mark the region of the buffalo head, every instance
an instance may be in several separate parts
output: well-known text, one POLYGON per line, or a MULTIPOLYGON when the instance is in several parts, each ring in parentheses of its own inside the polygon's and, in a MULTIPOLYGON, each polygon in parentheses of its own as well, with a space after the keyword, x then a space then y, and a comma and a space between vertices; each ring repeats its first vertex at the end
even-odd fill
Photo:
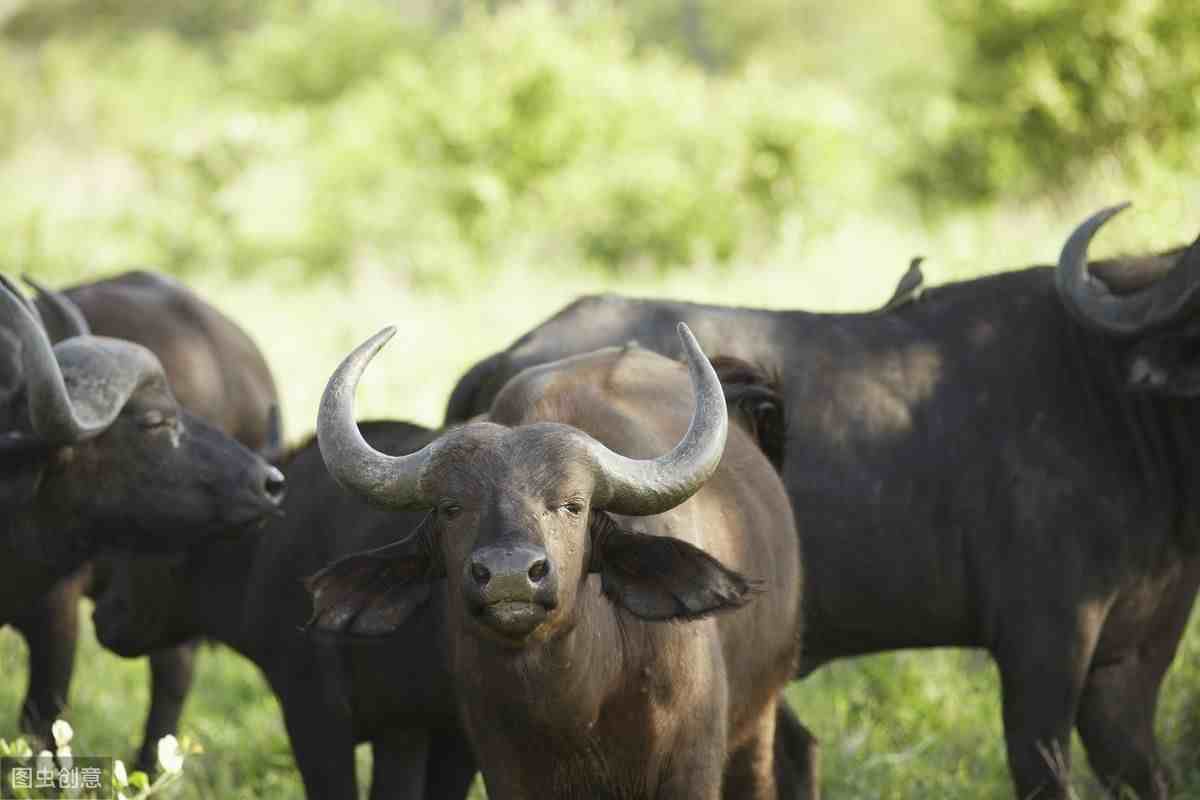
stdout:
POLYGON ((51 557, 55 548, 119 546, 148 551, 178 550, 209 534, 249 523, 276 509, 283 494, 283 477, 277 470, 227 436, 183 411, 173 397, 159 362, 150 351, 131 342, 87 335, 85 323, 81 333, 52 346, 36 311, 10 282, 0 277, 0 357, 6 370, 0 377, 0 453, 3 465, 0 487, 4 509, 17 524, 21 546, 33 557, 51 557))
POLYGON ((429 596, 429 580, 446 575, 452 615, 473 633, 512 647, 549 638, 576 625, 577 599, 589 573, 600 573, 602 590, 611 601, 644 620, 690 619, 743 604, 750 588, 746 581, 698 548, 677 539, 621 530, 610 513, 638 516, 662 514, 685 501, 703 486, 722 458, 727 432, 727 414, 721 385, 690 331, 679 325, 697 402, 689 429, 672 451, 656 459, 640 460, 622 456, 576 428, 549 420, 510 428, 484 420, 450 430, 422 450, 407 456, 387 456, 372 449, 363 439, 354 421, 353 392, 366 365, 395 331, 389 328, 364 343, 343 362, 326 387, 318 421, 318 441, 327 466, 338 483, 374 502, 395 508, 430 508, 426 521, 405 541, 338 561, 311 579, 317 629, 352 634, 380 634, 394 629, 429 596))
POLYGON ((1170 268, 1158 279, 1127 291, 1120 291, 1092 273, 1088 265, 1089 243, 1103 224, 1130 205, 1126 203, 1101 210, 1080 224, 1073 232, 1062 249, 1057 270, 1058 293, 1068 311, 1084 326, 1118 343, 1121 348, 1126 380, 1131 388, 1172 396, 1193 397, 1200 395, 1200 360, 1196 357, 1200 336, 1200 240, 1179 252, 1170 268))

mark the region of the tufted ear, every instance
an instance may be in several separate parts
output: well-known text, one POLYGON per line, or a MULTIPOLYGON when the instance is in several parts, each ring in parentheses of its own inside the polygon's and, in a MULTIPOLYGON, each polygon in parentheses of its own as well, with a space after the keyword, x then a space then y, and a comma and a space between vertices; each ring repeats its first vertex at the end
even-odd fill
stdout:
POLYGON ((394 632, 430 599, 432 580, 445 574, 435 550, 428 544, 428 517, 412 534, 400 541, 372 550, 345 556, 304 581, 313 598, 313 613, 307 625, 307 630, 342 636, 381 636, 394 632))
POLYGON ((1191 326, 1183 331, 1151 336, 1132 345, 1126 356, 1127 380, 1130 387, 1136 390, 1176 397, 1200 397, 1200 331, 1191 326))
POLYGON ((603 591, 612 601, 643 620, 691 620, 740 607, 749 601, 757 586, 700 549, 682 540, 622 530, 606 512, 593 511, 589 522, 592 548, 590 571, 600 573, 603 591))

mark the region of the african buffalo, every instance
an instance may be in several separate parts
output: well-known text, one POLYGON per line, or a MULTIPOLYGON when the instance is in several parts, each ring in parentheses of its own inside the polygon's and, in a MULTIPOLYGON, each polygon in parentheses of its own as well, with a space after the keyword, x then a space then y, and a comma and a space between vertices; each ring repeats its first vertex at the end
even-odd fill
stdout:
POLYGON ((608 349, 525 372, 507 385, 483 419, 448 431, 413 455, 385 456, 364 441, 354 421, 353 391, 368 362, 395 332, 387 328, 346 358, 327 385, 318 420, 320 450, 333 477, 350 490, 391 509, 431 509, 423 522, 402 542, 339 560, 311 580, 316 630, 352 637, 390 634, 439 595, 445 605, 445 637, 462 720, 492 797, 701 798, 736 797, 772 798, 774 729, 779 692, 795 669, 800 590, 798 541, 785 491, 770 464, 740 428, 729 429, 721 384, 690 332, 680 325, 693 391, 689 393, 683 367, 635 346, 608 349))
MULTIPOLYGON (((237 436, 247 446, 268 452, 278 449, 279 434, 276 391, 271 375, 260 353, 237 326, 176 281, 139 271, 54 293, 28 279, 38 291, 36 305, 53 342, 78 334, 81 326, 98 334, 140 343, 158 356, 180 405, 199 418, 237 436)), ((59 583, 28 610, 10 621, 27 639, 30 661, 30 684, 22 710, 22 727, 45 737, 50 722, 61 713, 68 691, 74 660, 79 597, 94 579, 90 564, 59 583)), ((191 678, 193 649, 191 645, 152 655, 152 704, 138 761, 140 768, 154 767, 154 744, 161 736, 174 731, 191 678)))
POLYGON ((1068 239, 1057 268, 1038 267, 937 287, 887 313, 833 314, 747 309, 600 296, 581 299, 467 373, 452 394, 446 421, 456 423, 486 410, 508 378, 529 367, 628 340, 670 356, 680 354, 672 333, 675 320, 685 320, 711 353, 736 356, 778 375, 789 419, 783 477, 805 539, 806 588, 802 675, 833 659, 902 648, 945 646, 986 647, 999 665, 1009 763, 1019 797, 1065 798, 1070 732, 1077 726, 1095 772, 1111 787, 1125 785, 1144 798, 1166 798, 1168 777, 1156 751, 1153 721, 1159 687, 1186 625, 1200 579, 1200 473, 1194 464, 1200 367, 1194 361, 1200 279, 1200 245, 1141 258, 1086 264, 1087 242, 1113 209, 1089 219, 1068 239))
MULTIPOLYGON (((96 632, 103 645, 124 656, 137 656, 201 636, 225 643, 256 663, 279 700, 308 799, 355 798, 354 743, 372 741, 374 770, 370 797, 442 800, 464 797, 475 772, 474 758, 459 732, 454 695, 441 650, 444 603, 428 604, 407 620, 395 638, 336 647, 316 642, 300 630, 312 607, 302 581, 333 560, 362 549, 381 546, 395 539, 397 530, 418 526, 423 515, 391 513, 370 507, 340 489, 328 475, 314 440, 300 447, 281 461, 289 486, 283 518, 270 521, 258 537, 215 543, 174 559, 134 558, 116 560, 108 588, 98 599, 94 614, 96 632)), ((437 432, 398 422, 364 423, 363 431, 373 447, 392 454, 415 452, 437 437, 437 432)))
POLYGON ((171 393, 161 366, 153 353, 131 342, 81 334, 52 346, 34 308, 6 278, 0 290, 0 408, 0 501, 5 535, 0 539, 0 622, 7 622, 86 560, 106 548, 166 552, 182 550, 213 535, 251 523, 277 508, 283 491, 283 475, 245 448, 181 410, 171 393))
MULTIPOLYGON (((139 270, 55 292, 30 278, 25 278, 37 291, 35 303, 52 342, 56 342, 88 329, 97 334, 139 343, 158 356, 179 406, 269 459, 281 451, 278 395, 272 374, 260 351, 240 327, 181 283, 166 276, 139 270)), ((22 728, 45 739, 52 721, 61 715, 68 696, 78 632, 78 605, 82 593, 95 593, 97 580, 101 585, 108 567, 103 560, 87 565, 59 583, 28 610, 10 622, 27 640, 30 665, 28 690, 21 710, 22 728)), ((157 740, 175 731, 192 678, 195 647, 194 642, 150 655, 151 701, 136 765, 147 772, 155 769, 157 740)))

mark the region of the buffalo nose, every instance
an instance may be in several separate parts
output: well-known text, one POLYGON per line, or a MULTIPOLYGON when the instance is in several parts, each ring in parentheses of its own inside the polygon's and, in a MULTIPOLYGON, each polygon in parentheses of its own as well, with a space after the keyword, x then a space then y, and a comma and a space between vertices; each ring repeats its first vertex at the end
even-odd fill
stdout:
POLYGON ((547 559, 543 558, 535 561, 527 570, 527 574, 531 582, 536 584, 542 580, 549 573, 549 565, 547 559))
POLYGON ((272 503, 276 505, 281 503, 286 493, 286 479, 282 472, 273 466, 267 465, 262 478, 261 489, 264 496, 272 503))
POLYGON ((532 600, 539 591, 550 587, 553 569, 545 551, 539 547, 523 546, 486 547, 474 553, 469 563, 468 570, 471 580, 478 586, 484 602, 498 602, 506 600, 532 600))

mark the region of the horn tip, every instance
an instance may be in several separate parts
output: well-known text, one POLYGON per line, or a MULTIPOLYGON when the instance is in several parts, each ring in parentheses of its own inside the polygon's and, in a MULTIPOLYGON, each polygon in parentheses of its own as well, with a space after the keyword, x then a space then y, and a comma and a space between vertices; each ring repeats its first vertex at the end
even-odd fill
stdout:
POLYGON ((1113 216, 1126 210, 1132 206, 1132 202, 1127 200, 1103 209, 1097 216, 1101 216, 1105 219, 1111 218, 1113 216))
POLYGON ((366 341, 362 348, 373 355, 376 353, 394 337, 398 330, 398 326, 393 324, 385 326, 366 341))

